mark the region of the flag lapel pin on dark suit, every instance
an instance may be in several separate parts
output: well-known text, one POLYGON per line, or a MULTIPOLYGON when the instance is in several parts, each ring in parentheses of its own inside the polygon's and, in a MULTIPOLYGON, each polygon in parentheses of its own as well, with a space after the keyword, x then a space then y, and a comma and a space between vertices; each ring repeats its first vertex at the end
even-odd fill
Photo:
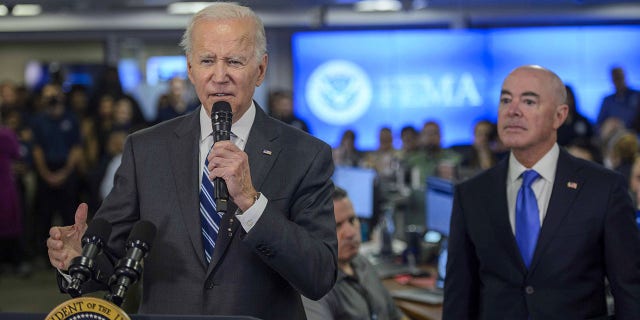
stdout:
POLYGON ((272 155, 272 151, 271 150, 263 149, 262 152, 263 154, 271 156, 272 155))
POLYGON ((571 189, 577 189, 578 185, 576 182, 569 181, 568 183, 567 181, 567 187, 571 189))

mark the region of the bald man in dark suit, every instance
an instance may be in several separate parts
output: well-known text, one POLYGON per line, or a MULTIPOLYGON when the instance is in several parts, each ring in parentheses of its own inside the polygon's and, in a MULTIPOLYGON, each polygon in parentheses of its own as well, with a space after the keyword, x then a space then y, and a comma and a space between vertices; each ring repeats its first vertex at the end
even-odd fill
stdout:
POLYGON ((624 179, 619 175, 598 165, 575 158, 559 148, 556 142, 556 131, 567 117, 566 93, 563 83, 553 72, 538 66, 523 66, 512 71, 502 85, 498 120, 499 135, 504 144, 511 149, 510 156, 493 168, 457 186, 451 221, 443 319, 545 319, 586 319, 607 317, 605 294, 605 277, 609 280, 614 298, 617 319, 640 319, 640 233, 634 219, 634 212, 624 179))

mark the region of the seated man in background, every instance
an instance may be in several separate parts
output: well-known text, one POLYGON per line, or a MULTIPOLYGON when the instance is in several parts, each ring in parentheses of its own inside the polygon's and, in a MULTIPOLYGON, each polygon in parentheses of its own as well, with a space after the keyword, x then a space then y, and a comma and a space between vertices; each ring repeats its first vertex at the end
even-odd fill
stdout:
POLYGON ((358 254, 361 242, 360 229, 360 224, 346 191, 337 186, 332 194, 338 241, 338 276, 335 286, 329 293, 319 300, 315 301, 302 297, 304 307, 308 320, 349 319, 347 320, 370 319, 384 320, 389 319, 407 319, 397 308, 392 298, 380 280, 374 268, 365 257, 358 254))

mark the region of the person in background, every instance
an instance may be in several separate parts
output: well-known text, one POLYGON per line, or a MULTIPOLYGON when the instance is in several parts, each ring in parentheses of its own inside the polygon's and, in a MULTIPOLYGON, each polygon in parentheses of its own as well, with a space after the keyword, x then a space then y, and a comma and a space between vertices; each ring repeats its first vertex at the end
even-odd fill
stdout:
POLYGON ((443 320, 460 319, 583 319, 606 318, 608 314, 605 290, 605 277, 609 281, 615 304, 615 318, 625 320, 638 319, 640 308, 640 233, 635 223, 635 213, 628 191, 628 185, 622 176, 591 162, 573 157, 557 145, 557 130, 567 117, 566 90, 562 81, 555 73, 539 66, 528 65, 515 68, 502 83, 498 113, 498 132, 504 144, 511 149, 510 156, 492 168, 456 186, 448 245, 443 312, 443 320))
POLYGON ((99 191, 99 200, 103 201, 111 191, 113 184, 116 172, 121 163, 123 148, 127 135, 127 131, 121 130, 117 130, 110 133, 107 146, 108 157, 105 165, 103 174, 100 180, 99 191))
POLYGON ((124 92, 120 78, 119 69, 115 66, 105 66, 103 71, 100 75, 95 86, 96 90, 94 91, 89 104, 91 106, 96 106, 100 104, 103 97, 109 95, 115 102, 121 98, 129 99, 132 106, 132 125, 137 128, 145 126, 147 124, 142 112, 140 105, 136 99, 131 95, 125 92, 124 92))
POLYGON ((634 122, 639 115, 638 110, 640 103, 640 92, 628 87, 625 76, 625 72, 623 68, 619 67, 615 67, 611 69, 611 79, 615 89, 614 93, 605 97, 602 101, 596 124, 600 128, 605 120, 612 117, 617 118, 624 122, 626 129, 632 129, 634 125, 634 122))
POLYGON ((629 181, 629 191, 631 195, 634 204, 634 208, 636 208, 636 210, 640 210, 640 155, 637 155, 634 160, 629 181))
POLYGON ((419 133, 413 126, 409 125, 405 126, 401 129, 401 135, 402 146, 400 152, 400 156, 402 159, 406 159, 415 153, 420 151, 419 138, 419 133))
POLYGON ((610 157, 613 169, 621 174, 628 182, 631 174, 631 170, 634 161, 639 151, 637 134, 629 132, 619 137, 614 144, 610 157))
POLYGON ((568 85, 565 85, 567 93, 567 104, 569 108, 567 118, 558 130, 558 142, 559 146, 565 146, 574 140, 579 138, 584 139, 592 139, 594 135, 594 131, 593 126, 587 118, 578 111, 576 99, 574 91, 572 87, 568 85))
MULTIPOLYGON (((336 281, 337 269, 337 243, 331 196, 333 189, 331 178, 334 169, 329 145, 306 133, 269 117, 253 99, 255 88, 264 82, 268 61, 266 37, 262 21, 251 9, 232 3, 216 2, 195 14, 189 22, 181 43, 186 55, 188 75, 202 104, 196 111, 131 134, 126 140, 120 166, 116 173, 113 188, 94 216, 111 222, 113 229, 108 243, 95 261, 103 276, 85 283, 83 290, 108 290, 107 280, 117 261, 123 257, 127 238, 136 222, 143 220, 154 224, 157 229, 155 244, 144 261, 141 303, 138 312, 145 314, 193 314, 251 316, 264 320, 306 319, 300 295, 317 300, 330 291, 336 281), (227 102, 232 110, 231 140, 214 141, 211 117, 213 104, 227 102), (213 181, 216 177, 224 179, 229 194, 226 213, 213 205, 213 181)), ((87 227, 87 205, 82 203, 76 211, 75 224, 51 228, 48 243, 50 264, 59 269, 58 278, 61 289, 65 290, 70 277, 62 272, 68 269, 72 259, 80 255, 81 239, 87 227)))
POLYGON ((488 169, 493 166, 498 161, 493 149, 495 147, 496 139, 496 131, 495 124, 487 120, 479 120, 474 127, 474 134, 473 143, 470 145, 465 145, 453 146, 451 149, 461 155, 462 159, 460 165, 465 168, 475 171, 475 172, 488 169))
POLYGON ((155 123, 158 123, 178 117, 194 110, 198 105, 191 102, 187 94, 187 89, 185 80, 177 76, 175 76, 169 80, 169 87, 167 92, 159 97, 157 105, 157 114, 155 123))
POLYGON ((339 269, 337 282, 332 290, 318 301, 314 301, 303 297, 303 302, 306 314, 308 320, 367 320, 374 319, 381 320, 406 319, 398 309, 389 293, 380 280, 376 271, 366 258, 358 253, 361 244, 360 223, 346 191, 336 186, 332 196, 336 223, 338 242, 338 265, 339 269))
POLYGON ((439 124, 434 121, 426 121, 423 126, 422 130, 420 131, 419 142, 422 152, 415 153, 406 159, 406 164, 411 168, 417 168, 419 173, 419 181, 424 185, 428 176, 438 176, 439 168, 452 173, 449 169, 458 167, 462 158, 461 155, 451 149, 442 147, 441 140, 441 129, 439 124))
POLYGON ((2 252, 0 259, 0 273, 7 271, 18 275, 25 276, 29 275, 31 271, 31 267, 25 261, 23 242, 24 225, 20 194, 19 194, 16 181, 16 176, 13 169, 13 163, 20 158, 18 137, 11 129, 2 125, 2 116, 0 116, 0 252, 2 252), (13 269, 9 270, 2 270, 3 264, 7 264, 13 269))
POLYGON ((82 149, 79 122, 77 118, 67 107, 60 85, 50 83, 43 87, 41 97, 41 105, 44 109, 33 119, 32 128, 34 135, 33 157, 34 161, 34 166, 38 175, 38 182, 36 204, 36 233, 39 237, 38 242, 40 254, 45 253, 43 246, 48 230, 56 216, 60 216, 65 224, 73 224, 74 220, 73 210, 77 200, 79 183, 78 176, 78 169, 82 160, 82 149))
POLYGON ((576 138, 565 147, 566 151, 575 157, 594 162, 602 165, 603 163, 601 152, 599 148, 591 140, 582 138, 576 138))
POLYGON ((396 181, 396 175, 400 165, 399 152, 394 148, 393 141, 393 135, 390 127, 383 127, 379 129, 378 139, 379 144, 377 149, 369 152, 365 154, 363 166, 375 169, 382 182, 388 183, 392 183, 396 181))
POLYGON ((362 160, 363 156, 361 151, 356 148, 355 143, 356 137, 356 133, 352 130, 349 129, 344 131, 340 143, 338 147, 333 149, 332 153, 334 164, 337 166, 346 166, 355 167, 359 166, 362 160))
POLYGON ((271 116, 305 132, 309 132, 309 128, 305 121, 297 117, 294 112, 293 97, 292 92, 288 90, 274 90, 269 93, 268 102, 269 111, 271 116))

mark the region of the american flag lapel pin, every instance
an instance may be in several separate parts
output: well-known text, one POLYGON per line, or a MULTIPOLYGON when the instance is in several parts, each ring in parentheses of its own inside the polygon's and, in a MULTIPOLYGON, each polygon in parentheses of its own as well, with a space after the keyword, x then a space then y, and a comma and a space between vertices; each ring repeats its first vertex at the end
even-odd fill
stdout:
POLYGON ((272 155, 272 151, 271 150, 263 149, 262 152, 263 154, 271 156, 272 155))
POLYGON ((568 183, 567 181, 567 187, 573 189, 577 189, 578 185, 576 182, 569 181, 568 183))

